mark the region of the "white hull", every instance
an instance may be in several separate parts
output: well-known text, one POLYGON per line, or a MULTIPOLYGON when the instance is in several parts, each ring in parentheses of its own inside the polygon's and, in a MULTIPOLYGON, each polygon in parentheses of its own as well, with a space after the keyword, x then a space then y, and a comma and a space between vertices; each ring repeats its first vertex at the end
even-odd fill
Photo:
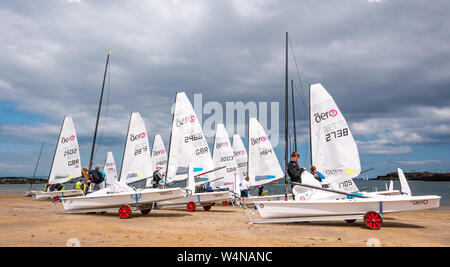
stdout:
POLYGON ((35 191, 32 196, 34 200, 47 200, 57 196, 60 197, 66 197, 83 196, 84 194, 85 193, 81 190, 65 190, 63 191, 52 191, 48 192, 44 191, 35 191))
MULTIPOLYGON (((285 200, 285 196, 284 194, 280 194, 278 195, 259 196, 249 196, 247 199, 247 203, 250 204, 254 204, 258 202, 267 201, 276 201, 285 200)), ((291 200, 292 200, 292 194, 288 194, 288 199, 291 200)))
POLYGON ((167 208, 184 207, 189 203, 193 203, 197 206, 204 206, 211 205, 217 202, 229 201, 233 199, 233 195, 227 191, 222 192, 213 192, 195 193, 187 197, 182 198, 168 201, 165 201, 157 203, 157 207, 161 209, 167 208))
POLYGON ((438 208, 440 203, 440 196, 395 196, 381 197, 351 199, 329 200, 303 201, 264 201, 255 203, 259 213, 264 218, 294 218, 309 217, 326 216, 349 215, 363 215, 371 210, 382 214, 387 213, 418 210, 438 208))
POLYGON ((184 198, 183 191, 179 188, 175 188, 171 189, 146 189, 134 192, 113 193, 105 195, 98 195, 67 198, 61 198, 63 206, 66 211, 76 210, 104 209, 118 207, 125 205, 136 206, 136 204, 141 205, 180 198, 184 198))

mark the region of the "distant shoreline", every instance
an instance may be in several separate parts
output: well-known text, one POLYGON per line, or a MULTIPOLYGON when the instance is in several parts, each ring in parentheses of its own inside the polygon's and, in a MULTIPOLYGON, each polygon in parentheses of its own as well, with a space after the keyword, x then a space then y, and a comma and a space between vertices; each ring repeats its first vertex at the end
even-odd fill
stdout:
MULTIPOLYGON (((450 182, 450 173, 443 173, 421 172, 410 172, 405 174, 407 180, 412 181, 433 181, 446 182, 450 182)), ((47 184, 48 179, 39 178, 17 177, 0 177, 0 184, 47 184)), ((375 178, 368 178, 368 180, 375 180, 379 181, 392 180, 398 180, 398 172, 393 172, 385 175, 379 176, 375 178)))
POLYGON ((0 184, 43 184, 47 184, 48 180, 46 179, 37 178, 33 179, 34 178, 20 177, 0 177, 0 184))
MULTIPOLYGON (((405 173, 407 180, 412 181, 435 181, 450 182, 450 173, 443 173, 421 172, 408 172, 410 173, 405 173)), ((398 174, 397 172, 393 172, 382 176, 377 176, 377 178, 370 180, 398 180, 398 174)))

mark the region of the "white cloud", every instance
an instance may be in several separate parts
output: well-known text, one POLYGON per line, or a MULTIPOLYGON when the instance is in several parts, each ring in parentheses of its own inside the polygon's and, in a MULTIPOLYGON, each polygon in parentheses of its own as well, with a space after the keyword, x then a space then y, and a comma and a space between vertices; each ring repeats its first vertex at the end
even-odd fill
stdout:
POLYGON ((421 161, 396 161, 397 164, 412 165, 421 165, 434 164, 438 164, 442 163, 442 160, 423 160, 421 161))

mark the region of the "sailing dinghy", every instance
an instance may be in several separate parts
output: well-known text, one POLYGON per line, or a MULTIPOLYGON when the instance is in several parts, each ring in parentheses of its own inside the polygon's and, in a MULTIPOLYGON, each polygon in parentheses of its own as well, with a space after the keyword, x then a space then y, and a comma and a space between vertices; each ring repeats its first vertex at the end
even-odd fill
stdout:
MULTIPOLYGON (((81 176, 81 163, 77 137, 72 117, 68 116, 65 116, 58 139, 48 180, 48 185, 59 184, 63 184, 81 176)), ((33 199, 38 200, 47 200, 56 196, 63 197, 79 196, 84 194, 82 190, 73 190, 51 191, 48 188, 47 191, 37 191, 33 193, 33 199)))
POLYGON ((220 169, 215 172, 216 176, 217 182, 212 182, 211 185, 213 188, 217 188, 224 189, 237 193, 239 191, 239 184, 241 180, 238 170, 238 166, 234 156, 234 152, 230 142, 228 134, 223 124, 218 124, 216 128, 216 132, 213 150, 213 160, 216 168, 221 167, 226 167, 220 169))
POLYGON ((221 180, 221 178, 216 179, 215 173, 217 170, 211 157, 210 151, 200 123, 189 100, 184 92, 179 92, 176 96, 174 105, 172 127, 169 146, 169 153, 167 163, 167 173, 165 181, 165 185, 176 182, 184 181, 188 179, 194 179, 187 183, 191 188, 192 195, 188 197, 174 201, 162 202, 158 203, 156 207, 163 208, 171 208, 177 206, 183 206, 187 207, 188 211, 194 211, 196 206, 202 205, 205 210, 209 210, 214 203, 233 200, 233 196, 229 191, 215 192, 196 192, 195 188, 210 183, 221 180), (194 181, 195 179, 202 180, 201 182, 194 181), (193 169, 189 174, 189 168, 193 169))
MULTIPOLYGON (((275 182, 280 179, 284 178, 284 174, 269 139, 266 134, 265 130, 256 118, 249 118, 248 157, 248 166, 247 172, 250 179, 250 187, 256 187, 275 182)), ((248 204, 253 204, 256 202, 261 201, 280 200, 285 198, 285 194, 279 195, 257 196, 250 196, 246 199, 248 204)))
MULTIPOLYGON (((153 170, 156 170, 157 167, 161 168, 160 172, 163 176, 166 172, 167 164, 167 153, 161 136, 158 134, 159 135, 155 135, 153 143, 152 150, 151 158, 152 162, 153 170)), ((153 186, 153 180, 151 179, 147 179, 146 184, 146 188, 154 187, 153 186)), ((165 181, 161 181, 162 184, 165 181)))
POLYGON ((82 197, 64 198, 60 199, 66 213, 78 213, 101 212, 118 209, 119 216, 124 219, 130 217, 133 210, 140 210, 142 214, 148 214, 151 210, 154 203, 180 198, 184 198, 186 194, 181 188, 161 189, 150 189, 136 190, 130 187, 128 184, 149 178, 152 174, 152 169, 149 151, 147 134, 143 120, 138 112, 132 112, 130 119, 121 170, 120 181, 112 184, 103 189, 94 192, 82 197))
POLYGON ((321 84, 315 84, 310 87, 311 107, 311 148, 312 164, 316 166, 318 170, 324 171, 326 175, 325 183, 321 183, 306 171, 302 173, 302 184, 295 183, 294 192, 297 200, 283 201, 265 201, 255 202, 256 208, 263 219, 255 220, 250 217, 251 223, 314 221, 342 219, 352 223, 358 219, 363 219, 366 225, 371 229, 379 229, 383 222, 383 214, 387 213, 438 208, 441 196, 411 196, 409 188, 404 190, 410 194, 388 196, 374 192, 367 192, 351 193, 358 191, 352 179, 358 175, 361 171, 358 151, 356 145, 346 122, 334 101, 321 84))
POLYGON ((107 180, 106 181, 106 186, 111 185, 117 182, 118 180, 117 169, 114 158, 112 152, 107 152, 107 153, 104 166, 103 167, 103 171, 106 175, 107 180))

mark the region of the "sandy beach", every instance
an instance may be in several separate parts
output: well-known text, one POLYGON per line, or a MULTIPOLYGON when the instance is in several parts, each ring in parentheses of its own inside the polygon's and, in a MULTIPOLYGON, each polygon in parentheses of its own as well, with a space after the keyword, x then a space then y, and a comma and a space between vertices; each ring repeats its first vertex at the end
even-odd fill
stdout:
POLYGON ((201 247, 220 246, 234 247, 243 246, 366 246, 368 239, 377 238, 382 246, 450 246, 450 209, 444 209, 388 214, 384 217, 385 222, 381 230, 376 231, 367 229, 360 220, 351 225, 341 221, 286 224, 266 224, 250 225, 242 209, 232 207, 216 206, 207 212, 200 208, 191 213, 182 209, 174 210, 154 210, 148 215, 135 214, 131 219, 120 220, 117 213, 97 214, 56 214, 50 201, 35 201, 20 194, 0 194, 0 205, 3 210, 0 216, 0 246, 66 246, 68 239, 77 238, 82 246, 197 246, 201 247))

